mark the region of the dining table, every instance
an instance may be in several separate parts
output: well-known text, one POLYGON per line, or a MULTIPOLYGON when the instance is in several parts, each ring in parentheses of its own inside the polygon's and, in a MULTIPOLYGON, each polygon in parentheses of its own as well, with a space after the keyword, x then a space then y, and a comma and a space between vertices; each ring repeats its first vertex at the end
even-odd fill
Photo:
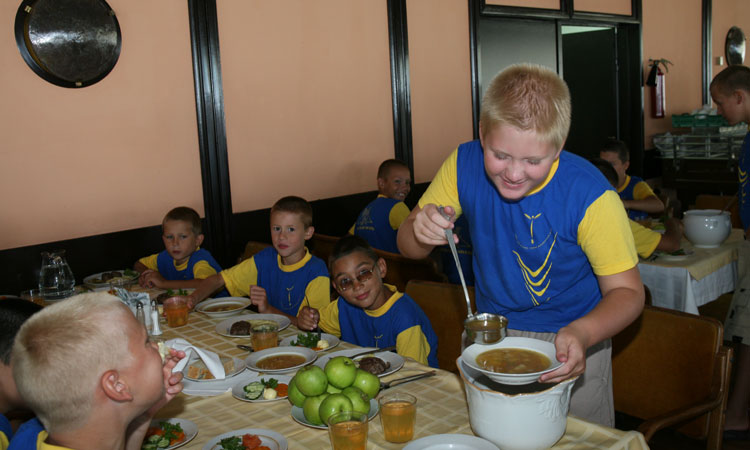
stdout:
MULTIPOLYGON (((231 431, 249 428, 271 430, 284 436, 290 449, 326 449, 331 447, 327 431, 306 426, 295 421, 291 414, 292 405, 285 399, 260 403, 241 401, 235 398, 229 390, 215 395, 189 395, 182 392, 156 414, 158 419, 177 418, 190 420, 197 425, 198 435, 181 448, 186 450, 201 449, 214 437, 231 431)), ((399 391, 407 392, 417 398, 417 413, 414 439, 450 433, 472 435, 467 401, 462 380, 455 373, 437 369, 434 376, 392 387, 386 392, 399 391)), ((553 449, 648 449, 642 434, 636 431, 624 431, 603 426, 569 415, 565 433, 553 449)), ((250 339, 225 336, 217 333, 217 324, 228 319, 210 317, 195 311, 190 313, 187 325, 171 328, 163 322, 161 338, 166 340, 181 338, 193 345, 226 356, 248 358, 249 352, 238 349, 237 344, 249 345, 250 339)), ((374 417, 369 423, 367 449, 392 449, 403 448, 405 444, 393 444, 385 440, 379 417, 374 417)), ((405 357, 405 363, 399 371, 382 378, 383 382, 435 370, 405 357)), ((341 341, 337 346, 319 354, 319 357, 345 349, 358 348, 353 344, 341 341)), ((278 333, 280 339, 297 335, 302 332, 292 325, 278 333)), ((243 309, 242 314, 251 312, 243 309)))
POLYGON ((744 240, 744 232, 740 229, 732 229, 727 239, 716 248, 699 248, 683 237, 681 245, 684 254, 675 255, 656 252, 648 259, 641 259, 638 266, 643 284, 650 290, 653 305, 699 315, 699 307, 717 299, 720 295, 734 291, 737 277, 738 248, 744 240))

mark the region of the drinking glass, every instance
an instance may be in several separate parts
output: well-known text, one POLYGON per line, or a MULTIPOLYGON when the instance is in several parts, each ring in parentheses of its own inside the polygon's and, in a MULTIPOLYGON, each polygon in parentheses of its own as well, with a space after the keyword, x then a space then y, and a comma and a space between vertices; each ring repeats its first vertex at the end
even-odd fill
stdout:
POLYGON ((43 306, 47 305, 46 304, 40 290, 38 289, 31 289, 20 292, 20 296, 21 298, 43 306))
POLYGON ((257 351, 278 346, 278 325, 274 324, 264 324, 262 325, 258 325, 252 328, 251 340, 251 344, 253 351, 257 351))
POLYGON ((394 392, 389 394, 385 394, 379 399, 381 422, 386 441, 394 443, 402 443, 410 441, 413 438, 416 418, 416 397, 409 394, 397 392, 394 392))
POLYGON ((163 309, 167 319, 167 323, 169 327, 178 327, 186 325, 188 321, 188 307, 187 298, 177 296, 166 299, 163 303, 163 309))
POLYGON ((75 283, 75 278, 65 258, 65 250, 58 250, 54 252, 41 252, 42 260, 40 275, 39 286, 42 296, 46 299, 57 300, 69 297, 74 295, 75 291, 74 287, 75 283))
POLYGON ((328 430, 333 450, 366 450, 368 427, 368 415, 360 412, 351 411, 337 413, 329 417, 328 422, 328 430))

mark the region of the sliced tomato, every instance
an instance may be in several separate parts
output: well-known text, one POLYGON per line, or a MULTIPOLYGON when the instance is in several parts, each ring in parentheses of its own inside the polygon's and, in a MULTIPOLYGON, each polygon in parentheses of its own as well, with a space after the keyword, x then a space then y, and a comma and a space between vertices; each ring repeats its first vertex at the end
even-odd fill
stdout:
POLYGON ((253 450, 260 446, 262 442, 260 438, 256 435, 249 434, 245 434, 242 438, 242 444, 246 450, 253 450))

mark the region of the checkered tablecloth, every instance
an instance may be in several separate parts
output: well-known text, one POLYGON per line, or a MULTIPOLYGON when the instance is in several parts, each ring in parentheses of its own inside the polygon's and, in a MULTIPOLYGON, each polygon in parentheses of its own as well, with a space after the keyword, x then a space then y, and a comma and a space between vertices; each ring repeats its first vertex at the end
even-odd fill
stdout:
MULTIPOLYGON (((326 430, 313 429, 297 423, 291 416, 291 404, 286 400, 264 403, 252 403, 239 401, 228 392, 218 396, 202 397, 181 394, 158 413, 159 418, 177 417, 190 420, 197 424, 199 430, 196 438, 182 448, 186 450, 200 449, 215 436, 234 430, 249 428, 269 429, 281 434, 288 440, 290 449, 330 449, 330 442, 326 430)), ((437 370, 439 375, 392 388, 405 391, 417 397, 418 403, 415 439, 431 435, 451 433, 473 434, 469 424, 468 409, 463 386, 459 377, 447 371, 437 370)), ((648 449, 642 435, 636 432, 626 432, 600 426, 569 416, 565 435, 553 448, 572 449, 648 449)), ((230 338, 219 335, 215 330, 216 324, 225 319, 210 319, 200 313, 191 312, 187 326, 172 329, 164 325, 164 339, 183 338, 195 345, 229 356, 246 357, 247 353, 237 348, 236 344, 249 344, 249 338, 230 338)), ((380 421, 378 417, 369 422, 368 449, 401 449, 404 444, 390 444, 384 440, 380 421)), ((413 360, 407 360, 403 368, 382 381, 386 381, 431 370, 413 360)), ((280 338, 296 335, 299 331, 292 326, 280 333, 280 338)), ((356 347, 350 344, 343 342, 329 352, 356 347)))

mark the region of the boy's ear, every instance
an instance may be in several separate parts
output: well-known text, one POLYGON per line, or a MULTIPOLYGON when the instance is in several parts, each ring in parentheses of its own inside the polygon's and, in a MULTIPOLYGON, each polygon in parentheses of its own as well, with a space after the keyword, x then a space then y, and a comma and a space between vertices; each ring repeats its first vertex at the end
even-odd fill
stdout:
POLYGON ((112 400, 116 402, 124 402, 131 401, 133 398, 128 386, 120 376, 118 371, 114 370, 105 371, 100 378, 100 386, 105 395, 112 400))
POLYGON ((379 258, 376 263, 376 266, 380 274, 381 279, 385 277, 387 272, 387 265, 383 257, 379 258))
POLYGON ((377 180, 378 190, 381 191, 384 189, 386 182, 386 180, 380 177, 378 177, 377 180))
POLYGON ((622 162, 623 170, 627 171, 629 167, 630 161, 627 161, 623 163, 622 162))
POLYGON ((202 241, 203 243, 205 237, 204 234, 200 233, 196 238, 196 243, 199 248, 202 244, 202 241))
POLYGON ((307 227, 304 234, 304 239, 307 240, 311 239, 311 238, 314 234, 315 230, 314 226, 310 225, 312 226, 307 227))

